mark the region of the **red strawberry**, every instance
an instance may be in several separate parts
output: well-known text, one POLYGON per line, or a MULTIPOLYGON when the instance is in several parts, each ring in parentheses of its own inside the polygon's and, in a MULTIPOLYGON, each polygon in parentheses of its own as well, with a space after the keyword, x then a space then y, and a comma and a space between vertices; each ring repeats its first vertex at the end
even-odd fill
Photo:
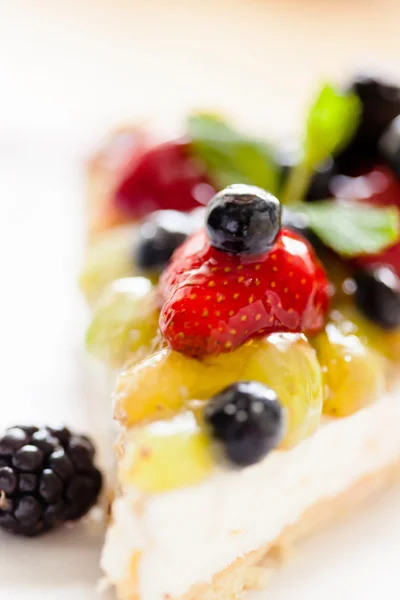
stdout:
POLYGON ((140 218, 153 211, 163 209, 172 209, 184 211, 189 211, 198 206, 199 202, 205 205, 215 192, 208 179, 202 167, 190 153, 190 144, 183 140, 174 140, 157 145, 141 153, 130 165, 115 192, 115 207, 123 214, 130 218, 140 218))
MULTIPOLYGON (((358 177, 344 177, 339 183, 336 191, 336 195, 349 200, 372 204, 378 206, 396 206, 400 208, 400 182, 388 167, 378 165, 370 171, 358 177)), ((368 266, 389 265, 394 269, 398 276, 400 276, 400 243, 396 243, 379 254, 360 257, 353 261, 356 266, 368 266)))
POLYGON ((283 228, 270 251, 258 256, 239 257, 212 248, 203 230, 190 237, 176 252, 160 281, 159 292, 163 305, 160 317, 160 328, 165 338, 174 349, 190 356, 200 358, 208 355, 233 350, 252 337, 277 332, 289 331, 314 333, 322 328, 328 304, 328 283, 323 269, 316 258, 310 245, 300 236, 283 228))

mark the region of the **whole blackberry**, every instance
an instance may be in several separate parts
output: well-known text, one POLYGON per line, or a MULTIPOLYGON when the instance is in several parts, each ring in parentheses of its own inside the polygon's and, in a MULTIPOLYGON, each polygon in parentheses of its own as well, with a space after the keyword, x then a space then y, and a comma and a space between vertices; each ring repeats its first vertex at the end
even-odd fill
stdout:
POLYGON ((65 427, 60 428, 16 426, 6 430, 0 437, 0 527, 15 534, 34 536, 45 532, 55 527, 63 521, 80 519, 95 504, 102 485, 102 475, 93 464, 94 448, 88 437, 73 434, 65 427))

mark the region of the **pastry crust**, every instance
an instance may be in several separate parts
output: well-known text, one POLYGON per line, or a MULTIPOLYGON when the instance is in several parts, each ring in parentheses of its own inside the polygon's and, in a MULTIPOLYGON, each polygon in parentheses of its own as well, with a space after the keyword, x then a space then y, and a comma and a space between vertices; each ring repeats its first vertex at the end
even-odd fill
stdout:
MULTIPOLYGON (((317 530, 338 518, 344 516, 364 501, 383 491, 397 480, 400 474, 400 459, 394 463, 362 478, 341 494, 333 498, 327 498, 308 508, 296 523, 287 527, 272 544, 262 547, 238 559, 221 572, 215 574, 211 582, 195 584, 186 594, 178 598, 166 597, 164 600, 231 600, 241 598, 245 591, 264 588, 267 584, 272 573, 280 566, 288 552, 304 538, 309 536, 317 530)), ((138 567, 141 553, 135 551, 132 555, 130 563, 130 569, 125 578, 116 584, 118 600, 141 600, 138 591, 138 567)))

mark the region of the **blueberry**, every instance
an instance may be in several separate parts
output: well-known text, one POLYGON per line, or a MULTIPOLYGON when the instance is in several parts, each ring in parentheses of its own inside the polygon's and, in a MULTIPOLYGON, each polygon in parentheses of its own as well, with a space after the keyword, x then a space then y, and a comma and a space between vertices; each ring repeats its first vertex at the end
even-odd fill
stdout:
POLYGON ((213 438, 222 444, 226 456, 233 464, 243 467, 251 465, 259 461, 269 452, 277 446, 282 437, 283 431, 283 413, 276 394, 273 390, 256 381, 233 383, 211 399, 205 411, 206 422, 210 428, 213 438))
POLYGON ((393 121, 380 139, 379 144, 379 148, 380 154, 383 159, 391 168, 400 179, 400 116, 393 121))
POLYGON ((137 266, 142 270, 160 272, 168 262, 176 248, 182 244, 193 229, 190 215, 169 210, 155 212, 142 222, 139 233, 139 237, 135 252, 135 261, 137 266))
POLYGON ((255 255, 267 251, 275 241, 281 226, 281 206, 278 200, 271 194, 255 186, 236 184, 228 187, 217 194, 209 203, 206 212, 205 228, 212 246, 222 251, 234 254, 246 254, 255 255))
POLYGON ((354 277, 357 287, 355 294, 355 301, 360 311, 372 321, 383 328, 390 330, 400 326, 400 282, 398 276, 388 267, 382 266, 371 270, 365 270, 355 273, 354 277))
POLYGON ((357 130, 349 144, 335 159, 341 173, 349 173, 360 168, 367 168, 375 161, 378 154, 378 140, 395 117, 400 114, 400 88, 390 83, 371 76, 359 76, 349 85, 349 90, 357 94, 361 102, 361 113, 360 122, 357 130))

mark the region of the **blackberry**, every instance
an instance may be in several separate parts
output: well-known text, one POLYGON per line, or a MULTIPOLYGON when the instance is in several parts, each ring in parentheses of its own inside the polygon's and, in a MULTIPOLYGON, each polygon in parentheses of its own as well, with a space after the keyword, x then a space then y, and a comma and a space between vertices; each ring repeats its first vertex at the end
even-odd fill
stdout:
POLYGON ((277 446, 283 435, 284 417, 282 408, 274 390, 256 381, 242 381, 229 386, 213 397, 205 409, 205 419, 211 430, 212 437, 222 445, 227 458, 237 466, 243 467, 251 465, 259 461, 269 452, 277 446))
POLYGON ((234 254, 246 254, 255 255, 260 254, 268 250, 274 242, 279 232, 281 224, 281 206, 279 201, 271 194, 255 186, 240 184, 236 184, 227 187, 213 197, 206 208, 205 229, 211 244, 215 249, 234 254))
POLYGON ((12 533, 30 536, 38 535, 52 529, 63 521, 80 519, 95 503, 102 487, 102 475, 93 462, 95 451, 88 437, 73 434, 69 429, 65 428, 15 426, 6 430, 0 438, 0 527, 12 533))
POLYGON ((334 159, 340 173, 351 174, 355 171, 364 170, 373 165, 378 155, 378 140, 396 116, 400 114, 400 88, 387 81, 366 75, 357 77, 349 86, 349 90, 357 94, 361 102, 361 116, 358 128, 349 145, 334 159))

